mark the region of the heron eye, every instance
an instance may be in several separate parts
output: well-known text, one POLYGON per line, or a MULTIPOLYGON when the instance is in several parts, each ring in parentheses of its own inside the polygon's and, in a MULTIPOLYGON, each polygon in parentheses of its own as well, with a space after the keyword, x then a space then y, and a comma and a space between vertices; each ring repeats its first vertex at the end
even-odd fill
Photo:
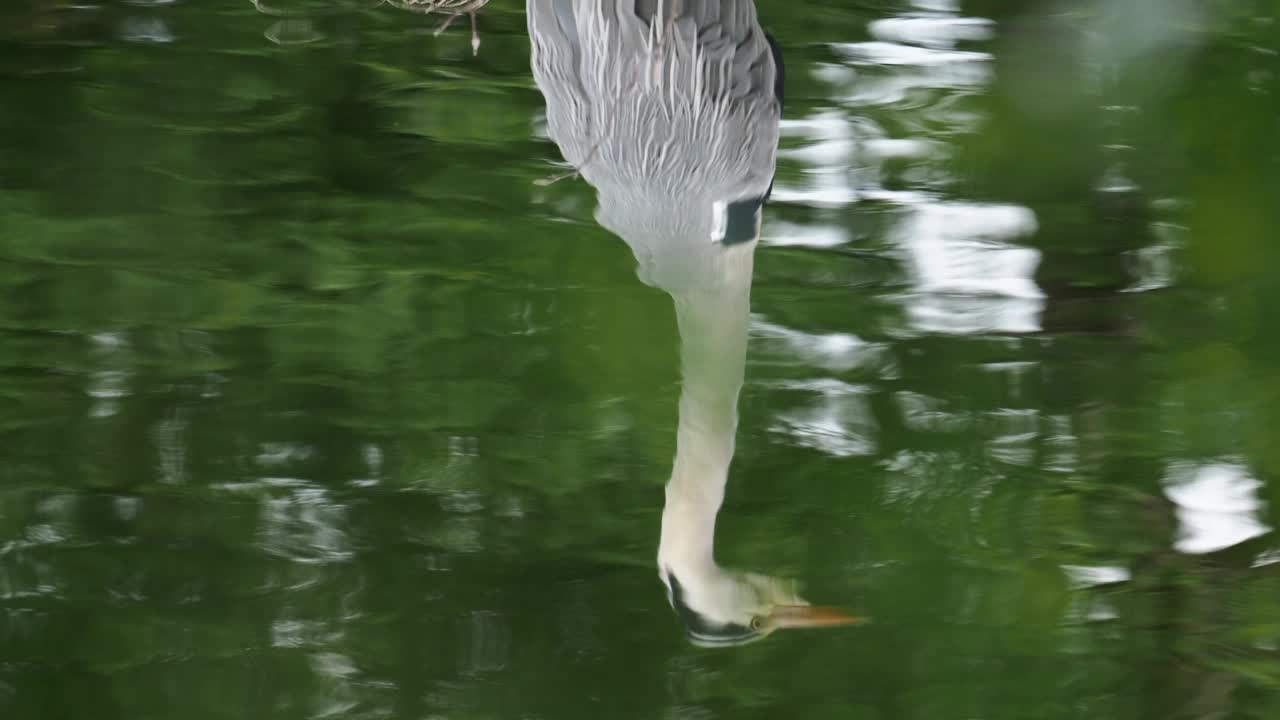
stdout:
POLYGON ((750 624, 750 629, 754 631, 759 631, 763 629, 765 624, 764 618, 760 616, 756 616, 751 619, 750 624))

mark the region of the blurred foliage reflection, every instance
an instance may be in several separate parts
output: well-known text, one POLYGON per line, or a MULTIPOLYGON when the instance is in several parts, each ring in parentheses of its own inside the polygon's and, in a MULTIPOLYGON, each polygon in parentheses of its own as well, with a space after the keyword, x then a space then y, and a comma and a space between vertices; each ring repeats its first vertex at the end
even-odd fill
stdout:
POLYGON ((594 223, 595 193, 583 183, 534 184, 561 169, 530 74, 523 2, 494 0, 480 13, 483 46, 473 58, 466 21, 433 38, 440 19, 365 0, 9 1, 0 6, 0 716, 7 718, 546 718, 599 717, 1026 718, 1275 718, 1280 709, 1280 442, 1280 341, 1267 328, 1268 307, 1280 306, 1275 228, 1280 227, 1280 5, 1274 0, 1041 0, 758 0, 760 22, 776 36, 789 65, 778 178, 757 257, 737 454, 717 543, 725 563, 807 578, 813 595, 865 609, 877 622, 849 632, 785 637, 719 654, 686 645, 652 568, 679 395, 675 318, 666 295, 637 281, 630 249, 594 223))

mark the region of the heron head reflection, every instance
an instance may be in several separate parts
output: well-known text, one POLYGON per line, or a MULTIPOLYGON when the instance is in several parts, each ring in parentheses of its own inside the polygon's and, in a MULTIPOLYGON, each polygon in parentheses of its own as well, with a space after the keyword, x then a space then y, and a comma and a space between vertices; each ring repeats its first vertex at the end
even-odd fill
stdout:
POLYGON ((734 572, 716 568, 710 577, 684 575, 684 582, 673 570, 662 568, 659 575, 667 589, 669 602, 684 626, 687 635, 694 644, 706 647, 722 647, 742 645, 759 640, 780 629, 812 628, 856 624, 860 619, 839 608, 812 606, 798 595, 793 582, 759 574, 734 572))
POLYGON ((663 514, 657 565, 671 604, 694 643, 717 646, 747 643, 779 629, 848 624, 855 618, 834 609, 808 606, 788 581, 723 569, 714 560, 714 529, 734 451, 738 396, 744 377, 752 270, 763 206, 772 189, 783 95, 782 62, 776 45, 759 25, 753 0, 527 0, 534 77, 546 100, 548 133, 567 162, 597 190, 596 221, 628 242, 638 262, 640 279, 672 295, 680 330, 682 381, 676 451, 663 514))

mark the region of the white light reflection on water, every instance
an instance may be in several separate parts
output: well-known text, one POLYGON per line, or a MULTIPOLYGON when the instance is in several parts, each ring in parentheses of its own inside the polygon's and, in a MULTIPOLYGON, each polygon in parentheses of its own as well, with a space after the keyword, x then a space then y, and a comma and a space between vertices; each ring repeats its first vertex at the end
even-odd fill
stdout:
POLYGON ((1098 566, 1064 565, 1063 569, 1067 574, 1074 588, 1079 589, 1094 587, 1101 585, 1125 582, 1131 579, 1131 572, 1125 568, 1113 566, 1098 566))
POLYGON ((879 370, 881 375, 893 375, 893 365, 888 345, 868 342, 848 333, 808 333, 771 322, 760 316, 754 316, 751 325, 751 333, 757 340, 752 344, 753 362, 763 361, 772 364, 791 364, 811 367, 816 366, 827 370, 841 373, 856 369, 879 370))
POLYGON ((770 224, 761 240, 764 245, 784 247, 806 247, 819 249, 837 247, 848 243, 850 239, 848 228, 835 224, 826 225, 798 224, 777 220, 770 224))
MULTIPOLYGON (((812 75, 840 105, 821 108, 809 116, 784 120, 774 201, 810 209, 804 225, 775 219, 765 225, 764 245, 834 248, 858 241, 848 229, 848 208, 862 203, 889 210, 875 213, 905 272, 908 288, 887 298, 903 308, 906 334, 1029 333, 1039 331, 1046 298, 1033 279, 1042 258, 1037 250, 1018 244, 1038 232, 1038 220, 1029 208, 1008 204, 968 202, 946 196, 952 147, 946 138, 973 130, 981 118, 968 109, 964 98, 984 92, 992 77, 991 54, 960 44, 990 40, 996 31, 992 20, 959 16, 957 2, 916 2, 914 11, 870 23, 871 41, 833 45, 842 62, 815 64, 812 75)), ((831 377, 806 380, 805 390, 818 396, 803 408, 779 413, 772 428, 802 445, 840 456, 875 453, 876 424, 862 392, 831 377)), ((878 370, 881 378, 897 376, 891 346, 865 342, 846 332, 803 332, 759 316, 753 319, 753 362, 775 363, 784 357, 837 374, 878 370)), ((992 433, 988 454, 1000 462, 1025 466, 1032 461, 1042 419, 1034 411, 1014 409, 986 416, 982 424, 992 433)), ((941 401, 906 391, 897 395, 905 421, 918 430, 952 432, 972 426, 975 417, 947 412, 941 401)), ((1055 448, 1059 467, 1075 465, 1066 436, 1055 448)))
POLYGON ((912 208, 891 234, 904 253, 913 282, 913 290, 902 298, 913 327, 919 331, 948 333, 1003 332, 1034 332, 1040 329, 1039 319, 1044 306, 1044 295, 1032 279, 1040 261, 1039 251, 1013 244, 1018 240, 1030 237, 1037 231, 1037 220, 1030 209, 1012 205, 982 204, 925 200, 906 203, 912 208))
POLYGON ((258 546, 270 554, 305 563, 330 563, 348 561, 353 555, 346 529, 346 510, 344 506, 329 499, 327 491, 319 487, 303 485, 286 494, 264 499, 261 510, 261 521, 258 531, 258 546))
POLYGON ((1044 295, 1031 279, 1040 261, 1039 251, 1012 245, 1007 242, 1036 232, 1035 216, 1029 209, 1014 206, 938 203, 922 205, 898 227, 895 236, 909 259, 915 288, 904 300, 914 327, 922 331, 948 333, 999 332, 1034 332, 1040 329, 1039 319, 1044 306, 1044 295))
POLYGON ((314 717, 351 717, 351 712, 358 707, 359 702, 356 685, 359 679, 359 670, 348 655, 329 651, 320 651, 312 654, 309 658, 312 672, 320 678, 322 682, 310 700, 317 706, 314 717))
MULTIPOLYGON (((814 79, 831 87, 830 96, 842 98, 842 109, 823 109, 810 117, 784 122, 779 162, 800 165, 802 173, 786 173, 775 189, 774 200, 828 210, 864 201, 883 202, 900 210, 888 235, 899 249, 911 279, 912 289, 900 296, 912 331, 929 333, 1038 332, 1045 297, 1032 279, 1041 259, 1038 251, 1016 243, 1037 233, 1035 213, 1025 207, 944 199, 941 190, 949 175, 945 165, 951 150, 943 138, 972 129, 979 118, 964 108, 963 97, 982 92, 991 79, 991 54, 957 47, 960 43, 987 40, 994 35, 993 23, 987 19, 958 16, 951 4, 932 2, 906 15, 874 21, 869 29, 875 40, 833 46, 846 63, 818 65, 814 79), (885 111, 893 112, 892 126, 929 129, 927 135, 893 137, 885 111)), ((769 244, 832 247, 848 236, 822 227, 807 239, 805 229, 785 224, 765 235, 769 244)))
POLYGON ((1175 546, 1179 551, 1190 554, 1203 554, 1227 548, 1272 530, 1257 518, 1264 507, 1257 494, 1263 483, 1250 475, 1243 465, 1226 462, 1199 465, 1190 463, 1176 463, 1170 467, 1166 480, 1165 495, 1178 506, 1179 534, 1175 546))
POLYGON ((1125 292, 1142 292, 1166 288, 1172 286, 1176 278, 1176 263, 1173 254, 1185 246, 1188 229, 1185 225, 1169 222, 1154 222, 1152 226, 1152 231, 1158 240, 1156 243, 1130 252, 1131 270, 1136 282, 1125 292))
POLYGON ((42 547, 63 545, 74 538, 77 497, 63 493, 48 496, 35 503, 30 518, 12 538, 0 539, 0 600, 7 601, 44 596, 58 597, 68 585, 61 563, 46 561, 47 555, 32 551, 42 547))
POLYGON ((310 447, 294 442, 264 442, 259 445, 259 451, 254 459, 256 464, 266 467, 275 467, 296 462, 301 462, 311 459, 315 451, 310 447))
POLYGON ((382 482, 384 454, 382 450, 378 445, 371 443, 366 443, 361 450, 368 474, 364 477, 350 479, 351 484, 360 487, 373 487, 378 485, 382 482))
POLYGON ((993 36, 993 22, 983 18, 962 18, 922 13, 899 17, 882 19, 871 22, 868 27, 872 35, 879 40, 888 42, 911 43, 937 49, 952 49, 958 42, 990 40, 993 36))
POLYGON ((836 457, 865 456, 876 454, 878 447, 878 427, 867 397, 870 388, 852 385, 831 379, 789 382, 778 384, 781 389, 803 393, 809 401, 802 407, 778 413, 772 431, 790 436, 797 445, 814 449, 836 457))
POLYGON ((1043 456, 1041 467, 1051 472, 1068 473, 1076 471, 1079 464, 1079 440, 1073 432, 1072 421, 1068 415, 1045 416, 1041 439, 1043 456))
POLYGON ((858 195, 851 181, 850 167, 855 158, 855 133, 850 120, 837 111, 823 111, 811 117, 797 120, 784 120, 780 127, 780 133, 786 144, 777 152, 780 163, 795 162, 803 167, 804 184, 798 187, 781 178, 776 179, 771 198, 774 202, 799 204, 819 208, 838 208, 857 201, 858 195))
MULTIPOLYGON (((836 45, 836 50, 854 62, 883 66, 892 66, 901 65, 917 67, 945 66, 948 74, 956 71, 956 66, 971 63, 979 63, 990 60, 991 56, 986 53, 967 51, 942 51, 931 48, 892 42, 871 41, 836 45)), ((986 79, 987 75, 985 70, 978 74, 972 74, 970 68, 961 68, 962 75, 949 75, 944 78, 949 83, 961 78, 967 85, 974 78, 986 79)))
POLYGON ((971 427, 972 421, 969 415, 948 411, 943 400, 923 394, 905 390, 894 394, 904 426, 916 432, 941 433, 953 433, 963 431, 971 427))
POLYGON ((117 414, 120 400, 128 396, 133 373, 129 365, 130 344, 124 334, 117 332, 94 333, 88 337, 92 344, 91 355, 97 363, 104 365, 103 369, 95 370, 90 373, 85 393, 94 400, 90 405, 89 416, 93 418, 106 418, 117 414))
POLYGON ((987 450, 988 455, 994 460, 1013 465, 1028 466, 1033 463, 1035 455, 1035 442, 1038 438, 1039 414, 1036 409, 1007 409, 1007 408, 987 413, 986 420, 990 437, 987 450))
POLYGON ((937 95, 943 92, 956 96, 971 94, 986 86, 991 79, 990 54, 976 51, 944 50, 899 42, 871 41, 836 45, 834 49, 846 60, 850 69, 842 73, 824 72, 825 79, 834 80, 833 95, 843 98, 845 105, 852 108, 895 105, 953 130, 963 129, 972 126, 972 115, 953 112, 953 102, 924 102, 926 94, 937 95))
MULTIPOLYGON (((802 400, 799 406, 777 413, 770 431, 788 436, 798 445, 839 457, 872 455, 877 451, 878 426, 867 397, 869 388, 844 382, 833 377, 770 383, 770 388, 784 396, 799 394, 802 400)), ((808 333, 770 322, 757 315, 752 321, 752 363, 801 368, 818 368, 837 374, 869 374, 882 379, 896 376, 897 368, 887 344, 868 342, 848 333, 808 333)))
POLYGON ((1262 553, 1257 556, 1251 566, 1255 568, 1276 564, 1280 564, 1280 549, 1275 550, 1270 550, 1262 553))

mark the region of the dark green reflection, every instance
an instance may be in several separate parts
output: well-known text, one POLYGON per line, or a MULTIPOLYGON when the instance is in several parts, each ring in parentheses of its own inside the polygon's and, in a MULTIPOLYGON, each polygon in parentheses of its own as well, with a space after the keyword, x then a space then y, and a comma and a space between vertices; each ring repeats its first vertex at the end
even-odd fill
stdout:
POLYGON ((1274 718, 1280 708, 1277 416, 1280 364, 1269 312, 1276 298, 1278 9, 1272 0, 1060 3, 758 0, 757 12, 787 58, 787 106, 754 264, 733 473, 718 521, 719 561, 805 579, 809 595, 865 610, 876 622, 847 632, 784 634, 725 653, 689 647, 652 572, 683 382, 670 291, 636 283, 634 253, 594 221, 598 187, 570 181, 539 187, 561 159, 532 70, 524 3, 493 0, 477 16, 484 44, 473 58, 465 17, 436 38, 441 19, 368 2, 281 1, 269 16, 246 0, 80 3, 22 0, 0 4, 0 718, 705 718, 1274 718))

